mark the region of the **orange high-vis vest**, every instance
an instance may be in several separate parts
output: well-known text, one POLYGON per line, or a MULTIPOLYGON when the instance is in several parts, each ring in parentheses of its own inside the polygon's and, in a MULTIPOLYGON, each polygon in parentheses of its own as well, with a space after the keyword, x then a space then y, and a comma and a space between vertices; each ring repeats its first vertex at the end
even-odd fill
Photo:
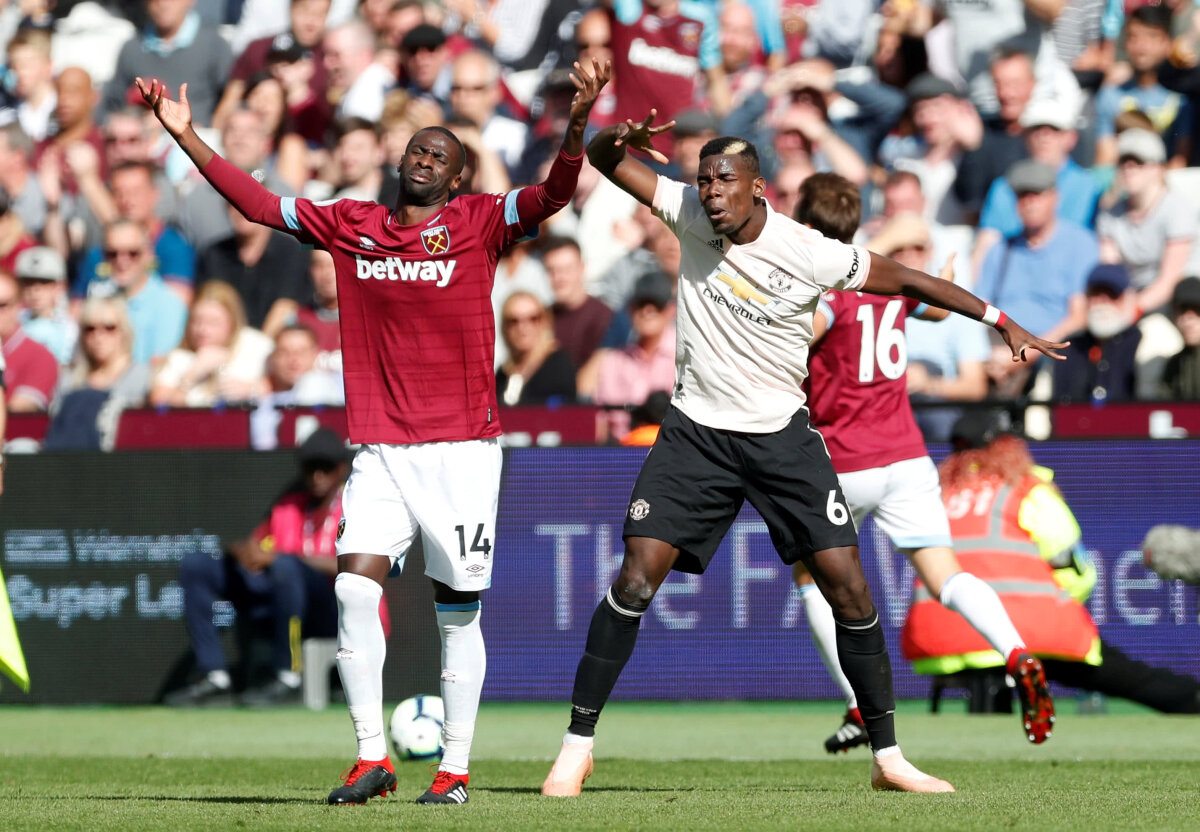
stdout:
MULTIPOLYGON (((1098 632, 1085 607, 1062 590, 1054 580, 1052 567, 1044 560, 1029 533, 1021 528, 1017 520, 1022 503, 1040 480, 1031 475, 1013 488, 999 478, 979 480, 955 491, 943 493, 956 554, 963 570, 981 578, 995 590, 1030 652, 1039 656, 1083 661, 1088 659, 1098 641, 1098 632)), ((901 635, 902 652, 919 673, 952 673, 967 668, 1004 666, 1005 660, 960 615, 943 607, 917 579, 913 599, 901 635)))

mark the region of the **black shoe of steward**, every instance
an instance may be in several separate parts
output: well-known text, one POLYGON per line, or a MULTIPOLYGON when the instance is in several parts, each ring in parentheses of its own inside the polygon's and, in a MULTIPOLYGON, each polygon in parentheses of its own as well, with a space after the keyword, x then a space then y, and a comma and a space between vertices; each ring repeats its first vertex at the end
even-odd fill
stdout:
POLYGON ((230 689, 226 687, 220 687, 205 677, 194 683, 166 694, 163 698, 163 704, 172 707, 229 706, 233 704, 233 698, 230 689))
POLYGON ((301 699, 301 691, 299 687, 291 687, 281 680, 276 679, 268 683, 244 692, 239 700, 242 705, 248 707, 265 707, 300 704, 301 699))
POLYGON ((395 791, 397 782, 390 759, 386 758, 380 761, 368 761, 359 759, 351 769, 343 775, 344 784, 331 792, 327 799, 329 805, 364 805, 371 797, 384 796, 395 791))
POLYGON ((869 739, 863 722, 857 708, 846 711, 844 721, 835 734, 826 739, 824 745, 827 752, 833 754, 840 752, 847 752, 853 747, 869 744, 869 739))

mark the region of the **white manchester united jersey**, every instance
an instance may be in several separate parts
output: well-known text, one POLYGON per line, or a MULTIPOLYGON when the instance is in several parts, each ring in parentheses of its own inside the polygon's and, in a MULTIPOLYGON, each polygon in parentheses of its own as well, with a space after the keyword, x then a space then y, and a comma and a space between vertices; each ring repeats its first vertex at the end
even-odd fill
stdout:
POLYGON ((654 199, 654 212, 679 237, 682 253, 679 273, 676 372, 673 404, 694 421, 712 428, 764 434, 781 430, 806 401, 801 386, 806 377, 809 346, 813 333, 813 315, 821 294, 830 289, 857 290, 864 284, 871 263, 867 249, 840 243, 767 208, 768 218, 761 234, 751 243, 736 245, 713 231, 695 188, 660 176, 654 199))

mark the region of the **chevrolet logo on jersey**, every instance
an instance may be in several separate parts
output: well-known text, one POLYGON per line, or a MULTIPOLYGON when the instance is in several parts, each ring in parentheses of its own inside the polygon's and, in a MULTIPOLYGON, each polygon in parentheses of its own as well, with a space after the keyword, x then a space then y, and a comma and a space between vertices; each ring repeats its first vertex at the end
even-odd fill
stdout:
POLYGON ((730 286, 735 297, 741 300, 751 300, 766 308, 771 306, 774 302, 771 298, 758 289, 744 277, 740 276, 735 278, 719 271, 716 275, 716 279, 730 286))
POLYGON ((369 279, 398 281, 435 281, 437 287, 443 287, 448 284, 456 267, 457 260, 421 261, 409 261, 394 257, 371 260, 356 257, 356 275, 361 280, 369 279))
POLYGON ((421 232, 421 240, 427 252, 431 255, 436 255, 444 253, 448 251, 450 243, 448 228, 444 225, 440 225, 421 232))

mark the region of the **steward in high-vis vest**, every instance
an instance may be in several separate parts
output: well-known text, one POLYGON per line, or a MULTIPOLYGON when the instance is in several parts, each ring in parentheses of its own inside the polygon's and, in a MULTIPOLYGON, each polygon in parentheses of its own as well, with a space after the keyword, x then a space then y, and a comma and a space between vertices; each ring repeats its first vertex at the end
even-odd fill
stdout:
MULTIPOLYGON (((1084 604, 1096 583, 1096 571, 1082 544, 1079 525, 1053 482, 1053 472, 1035 465, 1024 440, 1002 432, 993 420, 968 415, 955 424, 952 438, 956 449, 940 466, 941 485, 956 553, 963 569, 988 582, 996 591, 1030 651, 1042 658, 1048 679, 1067 685, 1131 699, 1167 713, 1200 713, 1200 682, 1132 660, 1102 640, 1084 604)), ((902 650, 919 674, 949 674, 964 670, 1003 667, 1004 661, 961 617, 937 603, 918 581, 901 637, 902 650)))

